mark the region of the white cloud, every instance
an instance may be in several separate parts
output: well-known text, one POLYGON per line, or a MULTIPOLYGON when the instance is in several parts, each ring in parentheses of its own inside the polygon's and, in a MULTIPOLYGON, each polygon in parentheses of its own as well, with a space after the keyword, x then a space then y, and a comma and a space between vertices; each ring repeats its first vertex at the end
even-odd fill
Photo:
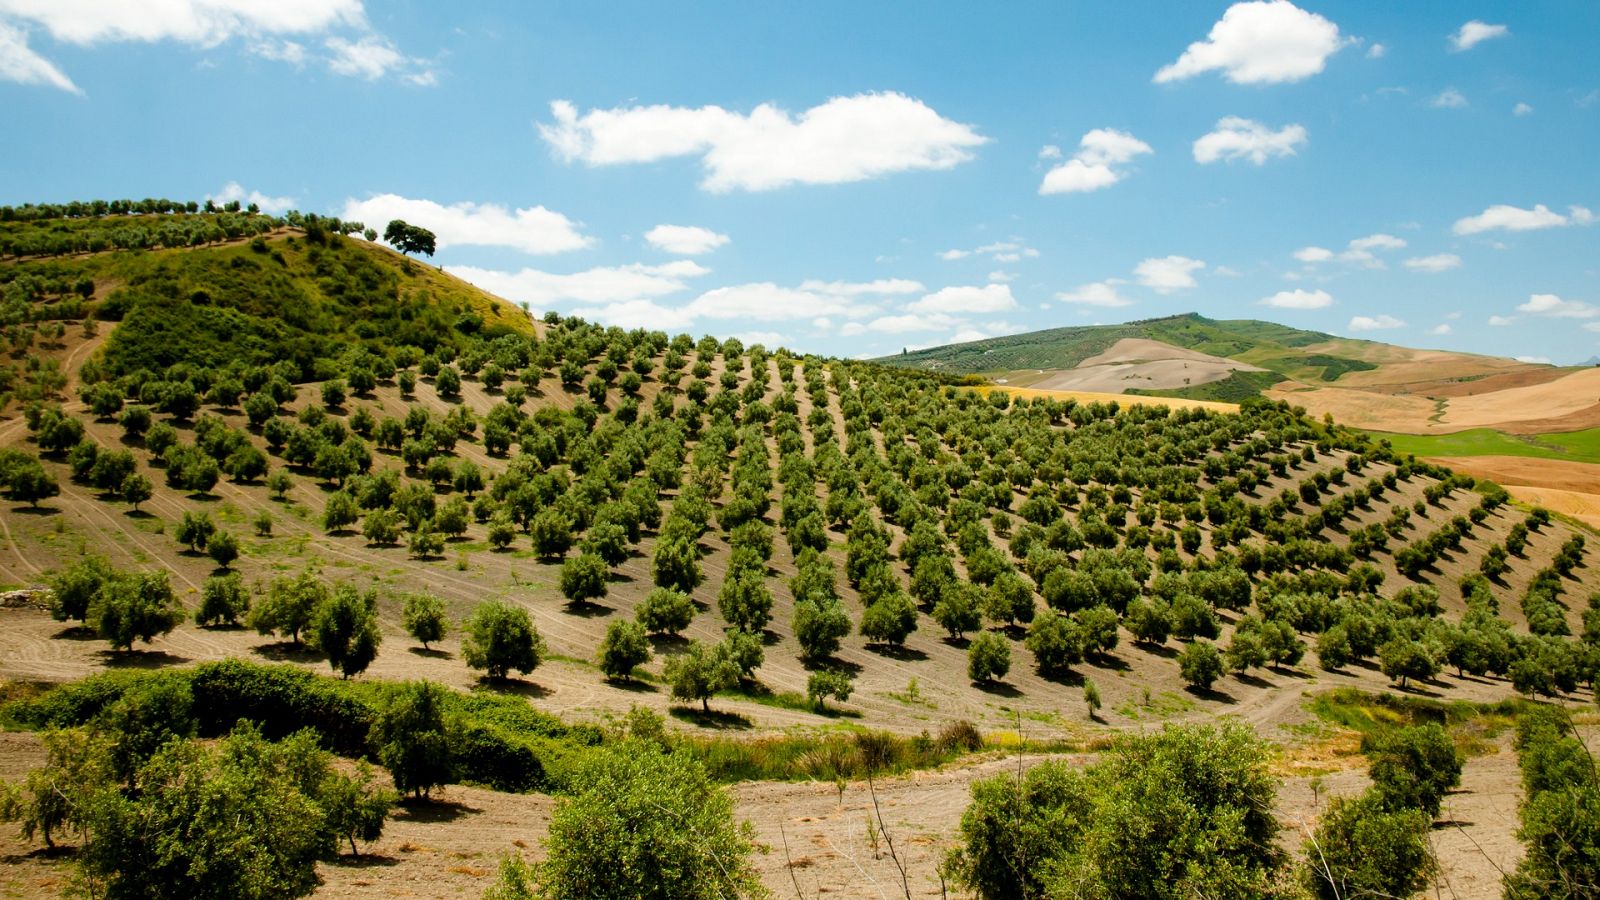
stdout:
POLYGON ((1533 209, 1525 209, 1503 204, 1487 207, 1483 213, 1457 220, 1452 227, 1455 234, 1468 235, 1497 230, 1520 232, 1573 225, 1589 225, 1596 219, 1589 209, 1579 206, 1570 206, 1568 216, 1557 213, 1542 204, 1536 204, 1533 209))
POLYGON ((1389 250, 1404 249, 1407 245, 1406 240, 1384 233, 1376 233, 1364 237, 1351 240, 1348 245, 1351 250, 1389 250))
POLYGON ((1437 108, 1446 108, 1455 109, 1468 107, 1469 103, 1466 97, 1454 87, 1446 89, 1433 97, 1430 101, 1431 106, 1437 108))
POLYGON ((1457 254, 1444 253, 1406 259, 1403 264, 1410 270, 1428 273, 1437 273, 1457 268, 1463 263, 1461 259, 1457 254))
POLYGON ((304 45, 295 41, 267 39, 258 41, 249 45, 249 51, 255 55, 269 60, 287 63, 297 68, 303 66, 307 59, 307 53, 304 45))
POLYGON ((276 0, 270 3, 240 2, 236 0, 163 0, 157 3, 108 3, 97 0, 0 0, 0 14, 31 21, 45 28, 55 40, 84 46, 107 42, 170 40, 211 47, 237 36, 315 32, 338 26, 362 27, 366 23, 361 0, 276 0))
POLYGON ((825 281, 814 279, 808 279, 801 283, 801 290, 839 297, 852 297, 866 295, 900 295, 916 293, 924 291, 925 287, 921 282, 907 279, 879 279, 867 282, 825 281))
MULTIPOLYGON (((558 274, 527 268, 512 272, 465 266, 447 266, 446 271, 490 292, 536 311, 543 311, 558 303, 573 302, 592 304, 608 303, 617 304, 666 296, 686 290, 689 279, 709 274, 710 270, 692 261, 680 260, 656 266, 640 264, 596 268, 569 274, 558 274)), ((671 327, 663 323, 653 327, 671 327)))
POLYGON ((949 249, 938 254, 939 258, 946 261, 957 261, 974 255, 990 257, 993 261, 1003 263, 1013 263, 1025 259, 1037 258, 1040 254, 1038 250, 1028 246, 1018 236, 1007 240, 998 241, 971 249, 949 249))
POLYGON ((647 162, 673 157, 699 155, 708 173, 700 186, 712 192, 769 190, 793 184, 833 184, 853 182, 910 170, 946 170, 973 158, 973 149, 989 141, 969 126, 944 118, 922 102, 899 93, 885 92, 833 98, 796 116, 767 103, 746 114, 711 106, 693 108, 662 105, 592 110, 581 115, 569 101, 557 100, 550 105, 555 122, 538 126, 542 137, 561 159, 596 166, 647 162))
POLYGON ((1218 121, 1214 130, 1196 140, 1193 145, 1194 160, 1202 164, 1245 159, 1262 166, 1269 158, 1291 156, 1308 141, 1306 129, 1298 124, 1287 125, 1275 131, 1260 122, 1230 115, 1218 121))
POLYGON ((388 221, 399 218, 432 231, 437 235, 439 249, 454 245, 496 246, 513 248, 531 254, 552 254, 589 247, 593 241, 579 232, 577 225, 564 215, 539 206, 511 211, 497 204, 462 202, 446 206, 430 200, 408 198, 393 194, 380 194, 365 200, 347 200, 340 218, 363 222, 381 232, 388 221))
POLYGON ((242 0, 165 0, 141 3, 94 0, 0 0, 0 18, 12 19, 12 24, 0 24, 0 79, 48 84, 76 92, 69 78, 26 46, 26 35, 15 24, 27 23, 41 28, 58 42, 86 47, 107 43, 171 41, 201 48, 212 48, 234 39, 245 41, 248 51, 262 57, 301 66, 307 55, 303 44, 283 38, 288 35, 318 35, 345 28, 356 33, 356 40, 333 37, 323 43, 330 52, 329 65, 335 73, 373 79, 395 70, 411 70, 405 79, 417 84, 431 84, 436 76, 421 67, 422 61, 404 56, 386 38, 371 32, 361 0, 275 0, 271 2, 246 2, 242 0))
POLYGON ((1543 356, 1517 356, 1513 358, 1520 362, 1535 364, 1539 364, 1548 365, 1552 364, 1551 358, 1543 356))
POLYGON ((718 233, 703 227, 662 224, 656 226, 645 234, 646 241, 658 249, 681 255, 697 255, 709 252, 729 243, 730 239, 727 235, 718 233))
POLYGON ((1153 289, 1162 294, 1195 287, 1197 283, 1192 273, 1204 268, 1206 264, 1202 261, 1174 255, 1161 258, 1149 258, 1142 261, 1135 267, 1134 274, 1140 284, 1153 289))
POLYGON ((685 310, 695 318, 728 319, 769 322, 810 319, 820 315, 838 315, 851 319, 872 311, 872 306, 858 304, 849 298, 831 297, 811 291, 784 287, 768 282, 759 282, 720 287, 705 292, 688 304, 685 310))
POLYGON ((1532 294, 1528 301, 1516 307, 1517 311, 1527 314, 1562 318, 1592 318, 1600 315, 1600 308, 1581 301, 1564 300, 1555 294, 1532 294))
POLYGON ((278 197, 269 196, 253 190, 247 193, 237 181, 231 181, 215 194, 208 195, 207 199, 222 203, 237 201, 244 205, 255 204, 265 213, 276 215, 286 211, 294 206, 295 202, 294 198, 286 196, 278 197))
POLYGON ((1319 263, 1335 260, 1344 263, 1374 269, 1384 269, 1387 265, 1372 251, 1385 251, 1403 249, 1408 245, 1405 240, 1386 233, 1376 233, 1349 241, 1345 250, 1337 252, 1318 246, 1303 247, 1293 253, 1294 258, 1306 264, 1308 268, 1319 263))
POLYGON ((732 335, 748 347, 757 344, 765 345, 769 350, 785 344, 786 337, 778 332, 770 331, 748 331, 736 333, 732 335))
POLYGON ((1092 191, 1107 187, 1122 179, 1126 173, 1119 168, 1140 155, 1153 153, 1152 147, 1128 133, 1106 128, 1090 130, 1080 141, 1080 151, 1070 159, 1047 172, 1037 191, 1042 195, 1092 191))
POLYGON ((695 318, 684 309, 665 306, 649 300, 633 300, 607 304, 599 307, 577 307, 572 314, 600 324, 628 329, 638 328, 682 331, 691 327, 695 318))
POLYGON ((1002 270, 995 270, 988 273, 987 280, 993 283, 1007 283, 1012 281, 1017 277, 1015 273, 1009 272, 1002 270))
POLYGON ((337 74, 374 81, 394 71, 410 70, 404 80, 418 86, 432 86, 437 80, 435 73, 427 69, 423 60, 411 58, 402 53, 387 39, 377 35, 366 35, 354 41, 334 36, 323 43, 331 54, 328 62, 330 70, 337 74))
POLYGON ((1450 335, 1453 331, 1452 326, 1447 323, 1442 323, 1431 328, 1428 334, 1439 336, 1450 335))
POLYGON ((1487 40, 1508 36, 1509 32, 1507 26, 1500 24, 1489 24, 1476 19, 1463 24, 1450 39, 1453 49, 1458 52, 1468 50, 1480 43, 1487 40))
POLYGON ((1017 304, 1008 284, 992 283, 982 286, 950 286, 925 295, 918 300, 906 305, 905 309, 910 312, 959 314, 989 313, 1015 309, 1017 304))
POLYGON ((1063 153, 1060 147, 1056 145, 1044 145, 1038 153, 1038 159, 1057 159, 1062 158, 1063 153))
POLYGON ((1290 291, 1281 291, 1259 301, 1262 305, 1281 309, 1300 310, 1309 310, 1326 308, 1334 303, 1333 297, 1327 292, 1323 290, 1308 291, 1303 289, 1297 289, 1290 291))
POLYGON ((1535 108, 1526 102, 1518 102, 1513 109, 1513 114, 1518 117, 1525 117, 1533 114, 1535 108))
POLYGON ((1351 319, 1348 328, 1352 331, 1361 331, 1391 329, 1406 327, 1406 322, 1387 314, 1381 314, 1375 317, 1367 316, 1356 316, 1351 319))
POLYGON ((1496 315, 1492 315, 1487 319, 1487 324, 1494 327, 1503 327, 1511 325, 1516 321, 1516 317, 1511 317, 1496 315))
POLYGON ((83 93, 74 82, 52 63, 32 50, 27 44, 27 34, 19 28, 0 22, 0 80, 26 84, 45 85, 76 94, 83 93))
POLYGON ((1225 78, 1236 84, 1256 84, 1293 82, 1321 73, 1328 57, 1344 46, 1337 25, 1321 16, 1301 9, 1286 0, 1234 3, 1213 26, 1205 41, 1193 42, 1175 62, 1158 70, 1153 81, 1160 83, 1182 80, 1210 71, 1221 70, 1225 78))
POLYGON ((1387 48, 1384 44, 1375 42, 1371 44, 1366 53, 1367 59, 1379 59, 1384 57, 1387 52, 1387 48))
POLYGON ((1119 280, 1098 281, 1082 285, 1069 291, 1060 292, 1055 295, 1056 299, 1065 303, 1099 307, 1124 307, 1132 305, 1134 301, 1120 295, 1117 290, 1117 285, 1123 283, 1119 280))

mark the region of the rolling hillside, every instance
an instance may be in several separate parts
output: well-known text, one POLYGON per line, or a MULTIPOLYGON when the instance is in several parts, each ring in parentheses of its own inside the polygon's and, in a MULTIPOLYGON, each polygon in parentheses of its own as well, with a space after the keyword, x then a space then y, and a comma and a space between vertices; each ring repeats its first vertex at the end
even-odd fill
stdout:
MULTIPOLYGON (((496 724, 490 737, 536 758, 555 783, 583 740, 603 744, 646 709, 722 782, 745 782, 767 843, 796 839, 801 808, 819 883, 846 894, 861 868, 809 835, 844 837, 862 824, 861 799, 837 787, 874 770, 857 744, 909 755, 894 771, 941 766, 937 809, 914 777, 875 789, 919 812, 916 864, 931 870, 956 827, 966 783, 1017 750, 1036 754, 1097 747, 1107 736, 1231 715, 1285 744, 1284 783, 1305 794, 1313 772, 1360 778, 1357 743, 1315 717, 1305 696, 1338 687, 1390 691, 1389 646, 1424 654, 1426 693, 1489 702, 1510 695, 1512 654, 1567 654, 1600 578, 1575 527, 1506 502, 1503 492, 1408 458, 1358 432, 1279 404, 1117 406, 961 388, 923 372, 552 317, 541 321, 420 263, 356 239, 277 228, 189 249, 111 251, 0 263, 0 282, 19 305, 9 328, 15 391, 0 429, 9 500, 0 511, 0 583, 24 591, 91 557, 168 583, 185 619, 130 650, 108 649, 97 628, 57 621, 35 595, 0 613, 0 684, 23 694, 111 670, 186 672, 232 658, 331 672, 325 654, 285 635, 190 616, 228 578, 258 605, 300 577, 371 592, 379 652, 344 690, 424 678, 465 697, 512 699, 565 724, 496 724), (462 624, 487 600, 521 612, 541 636, 541 655, 518 678, 483 678, 462 624), (715 691, 677 695, 671 665, 701 652, 729 654, 715 691), (1444 643, 1470 628, 1504 652, 1462 673, 1444 668, 1444 643), (426 647, 411 638, 404 609, 417 593, 437 600, 450 632, 426 647), (612 632, 637 624, 643 661, 612 673, 601 652, 612 632), (806 696, 819 673, 846 680, 849 690, 822 705, 806 696), (1195 647, 1215 655, 1217 676, 1201 685, 1185 670, 1195 647), (1004 667, 974 669, 975 647, 1003 657, 1004 667), (1091 684, 1104 709, 1087 721, 1080 712, 1091 684)), ((1389 349, 1261 323, 1226 323, 1189 316, 1062 338, 1076 362, 1105 367, 1163 361, 1238 378, 1351 377, 1382 372, 1389 349)), ((490 790, 479 780, 451 791, 462 821, 402 817, 384 845, 403 877, 469 891, 508 836, 485 823, 545 816, 548 800, 490 790)), ((339 893, 372 886, 361 868, 326 867, 339 893)), ((13 776, 43 760, 37 741, 8 750, 13 776)), ((780 891, 790 871, 774 854, 762 877, 780 891)), ((28 878, 53 878, 59 860, 28 858, 28 878)), ((1488 821, 1461 840, 1488 841, 1508 830, 1488 821)), ((1593 695, 1575 684, 1543 689, 1567 700, 1593 695)), ((1466 865, 1471 851, 1443 849, 1446 866, 1466 865)))

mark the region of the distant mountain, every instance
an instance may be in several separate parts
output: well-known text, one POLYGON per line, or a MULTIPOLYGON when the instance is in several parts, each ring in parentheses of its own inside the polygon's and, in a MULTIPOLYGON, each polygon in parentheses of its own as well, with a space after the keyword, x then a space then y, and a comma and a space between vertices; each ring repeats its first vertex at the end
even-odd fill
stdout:
POLYGON ((1511 360, 1439 351, 1423 351, 1370 341, 1350 339, 1258 320, 1216 320, 1192 313, 1111 325, 1064 327, 919 350, 879 359, 884 364, 959 374, 982 375, 998 382, 1041 388, 1186 397, 1237 402, 1272 390, 1311 389, 1335 383, 1386 393, 1409 393, 1409 387, 1440 379, 1458 383, 1534 367, 1511 360))

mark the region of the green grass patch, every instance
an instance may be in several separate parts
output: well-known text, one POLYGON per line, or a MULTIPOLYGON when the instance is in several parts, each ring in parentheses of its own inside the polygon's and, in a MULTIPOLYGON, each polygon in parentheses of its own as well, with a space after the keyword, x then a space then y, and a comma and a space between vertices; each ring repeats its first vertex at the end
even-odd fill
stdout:
POLYGON ((1516 717, 1530 705, 1527 701, 1515 698, 1491 703, 1476 703, 1464 700, 1442 701, 1391 694, 1375 694, 1352 688, 1340 688, 1315 695, 1307 705, 1308 710, 1324 722, 1357 732, 1365 738, 1375 738, 1399 728, 1428 723, 1440 724, 1449 731, 1461 749, 1471 755, 1479 755, 1490 750, 1498 736, 1514 725, 1516 717))
POLYGON ((1500 455, 1594 463, 1600 463, 1600 428, 1572 432, 1535 435, 1511 435, 1492 429, 1480 428, 1450 434, 1434 435, 1416 435, 1373 431, 1368 433, 1375 439, 1388 441, 1397 452, 1432 457, 1500 455))
POLYGON ((1195 702, 1189 697, 1168 691, 1150 696, 1148 703, 1138 700, 1129 700, 1115 708, 1115 713, 1134 721, 1154 720, 1159 721, 1188 712, 1195 707, 1195 702))

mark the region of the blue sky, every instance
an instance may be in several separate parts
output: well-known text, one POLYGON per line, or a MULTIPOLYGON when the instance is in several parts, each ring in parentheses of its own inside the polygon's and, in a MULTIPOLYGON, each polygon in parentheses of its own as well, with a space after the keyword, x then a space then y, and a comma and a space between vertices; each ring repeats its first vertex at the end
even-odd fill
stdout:
POLYGON ((1398 343, 1576 363, 1600 352, 1600 67, 1594 61, 1600 6, 1591 2, 1354 4, 1329 2, 937 4, 392 3, 357 0, 170 0, 159 11, 95 0, 0 0, 0 96, 9 124, 0 143, 0 203, 145 196, 239 196, 382 224, 396 215, 438 232, 442 265, 513 300, 611 323, 749 338, 838 355, 877 354, 978 336, 1197 311, 1218 318, 1253 318, 1398 343))

